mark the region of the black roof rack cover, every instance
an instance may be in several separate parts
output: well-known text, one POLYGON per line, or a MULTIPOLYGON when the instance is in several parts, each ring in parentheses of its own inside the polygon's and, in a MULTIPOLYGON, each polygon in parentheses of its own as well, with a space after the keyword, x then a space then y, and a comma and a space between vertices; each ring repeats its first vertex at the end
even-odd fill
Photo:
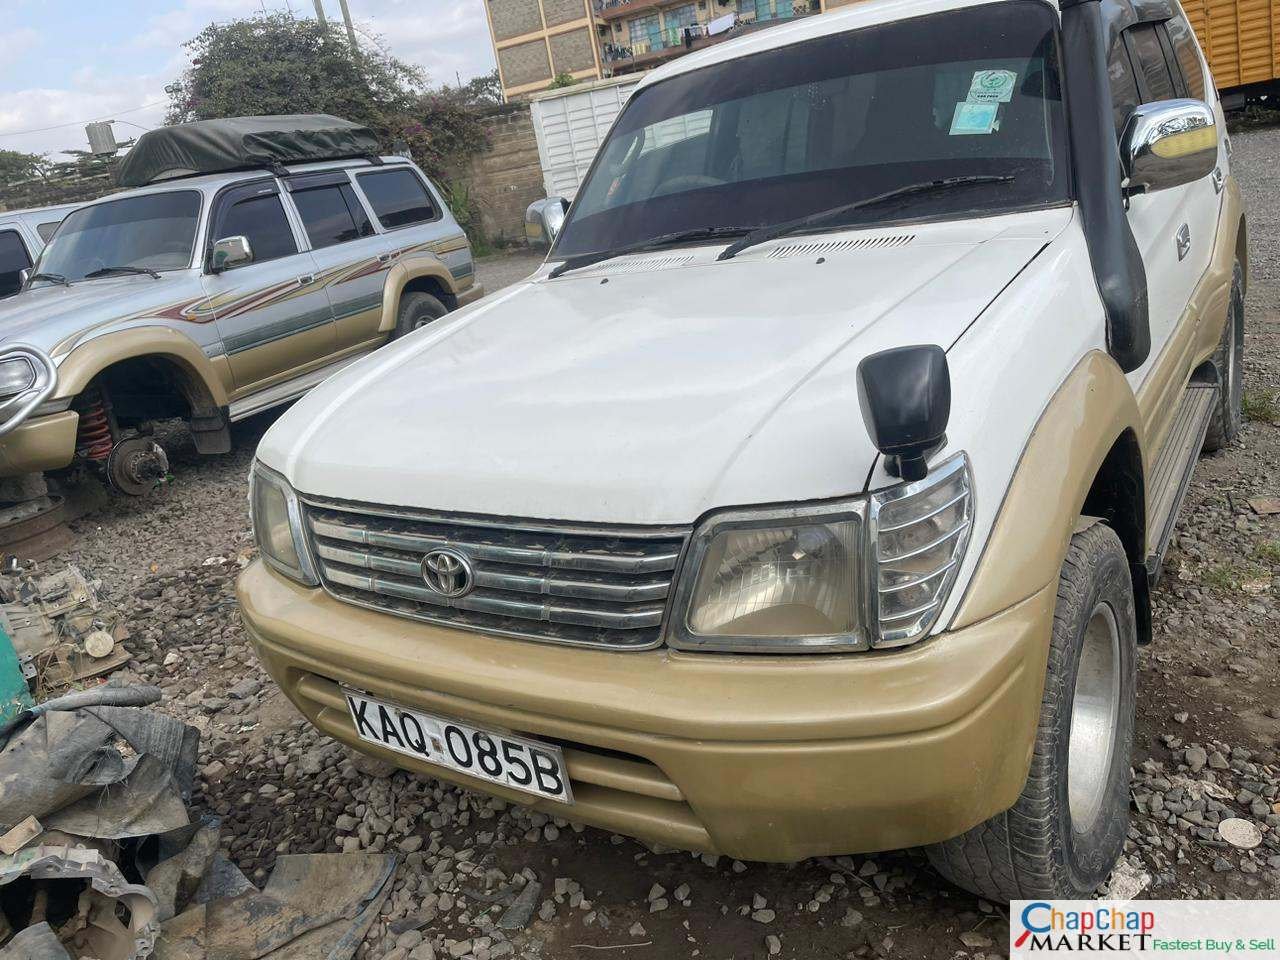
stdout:
POLYGON ((325 115, 281 115, 244 117, 199 121, 159 128, 143 134, 121 162, 115 178, 121 186, 136 187, 177 178, 246 169, 277 168, 285 164, 378 156, 378 142, 370 128, 336 117, 325 115))

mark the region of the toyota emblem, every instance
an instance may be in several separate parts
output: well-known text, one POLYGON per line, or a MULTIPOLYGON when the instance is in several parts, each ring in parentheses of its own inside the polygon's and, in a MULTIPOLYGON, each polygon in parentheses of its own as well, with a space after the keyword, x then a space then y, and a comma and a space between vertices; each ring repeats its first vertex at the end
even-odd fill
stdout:
POLYGON ((470 560, 463 554, 450 548, 440 548, 427 553, 422 560, 421 567, 423 579, 428 587, 445 598, 452 599, 461 597, 470 592, 475 584, 470 560))

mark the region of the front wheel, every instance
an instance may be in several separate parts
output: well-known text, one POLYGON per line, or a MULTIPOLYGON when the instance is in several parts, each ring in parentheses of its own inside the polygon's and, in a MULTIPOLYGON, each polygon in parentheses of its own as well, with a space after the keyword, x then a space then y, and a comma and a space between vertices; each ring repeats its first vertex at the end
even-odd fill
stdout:
POLYGON ((436 296, 420 291, 404 293, 401 299, 393 338, 397 339, 442 317, 448 312, 448 308, 436 296))
POLYGON ((1074 534, 1061 570, 1040 718, 1027 782, 1015 806, 955 838, 926 848, 930 861, 939 872, 959 886, 994 901, 1047 898, 1088 899, 1109 874, 1122 853, 1129 822, 1129 756, 1134 727, 1136 636, 1135 602, 1128 559, 1116 532, 1100 522, 1074 534))

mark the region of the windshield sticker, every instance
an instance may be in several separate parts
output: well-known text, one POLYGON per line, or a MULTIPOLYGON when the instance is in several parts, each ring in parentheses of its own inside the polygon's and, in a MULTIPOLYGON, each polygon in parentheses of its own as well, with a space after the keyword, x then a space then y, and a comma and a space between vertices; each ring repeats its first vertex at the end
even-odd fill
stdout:
POLYGON ((1017 77, 1015 72, 997 69, 977 71, 973 75, 967 101, 973 103, 1006 103, 1011 101, 1017 77))
POLYGON ((951 136, 991 134, 998 126, 997 120, 999 104, 995 102, 987 103, 975 103, 967 101, 962 101, 957 103, 949 133, 951 136))

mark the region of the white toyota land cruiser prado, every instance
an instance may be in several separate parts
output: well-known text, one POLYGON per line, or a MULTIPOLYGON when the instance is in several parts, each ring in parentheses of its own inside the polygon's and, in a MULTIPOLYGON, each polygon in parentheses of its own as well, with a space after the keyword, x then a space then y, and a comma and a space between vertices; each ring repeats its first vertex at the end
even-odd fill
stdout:
POLYGON ((323 732, 406 767, 590 824, 689 849, 773 861, 919 845, 953 881, 991 898, 1089 896, 1109 874, 1126 837, 1137 645, 1151 639, 1150 595, 1197 454, 1227 444, 1238 432, 1246 248, 1243 210, 1220 106, 1204 60, 1177 0, 875 0, 696 51, 646 76, 613 126, 571 208, 552 200, 533 212, 556 241, 538 273, 352 365, 299 402, 263 438, 252 478, 252 514, 262 557, 238 581, 245 619, 265 664, 287 694, 323 732))

